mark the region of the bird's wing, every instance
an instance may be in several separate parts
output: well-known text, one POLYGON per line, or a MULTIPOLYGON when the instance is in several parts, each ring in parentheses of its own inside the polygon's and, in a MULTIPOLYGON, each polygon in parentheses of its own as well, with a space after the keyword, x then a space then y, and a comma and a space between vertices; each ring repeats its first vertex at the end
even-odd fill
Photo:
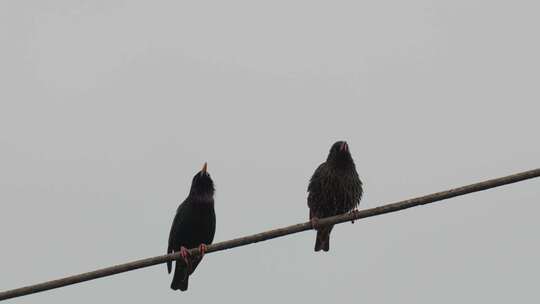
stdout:
MULTIPOLYGON (((175 248, 174 244, 180 244, 179 240, 181 237, 181 233, 185 224, 185 220, 186 216, 185 215, 188 208, 188 202, 184 201, 178 208, 177 212, 173 220, 169 236, 167 254, 173 253, 179 249, 175 248)), ((167 268, 169 274, 172 269, 172 261, 167 261, 167 268)))
POLYGON ((212 208, 212 211, 210 225, 210 231, 211 233, 207 242, 207 244, 211 244, 213 241, 215 235, 216 225, 216 217, 215 212, 212 208))
POLYGON ((321 163, 315 171, 310 180, 308 187, 308 192, 315 190, 316 186, 320 183, 320 180, 324 170, 326 170, 326 163, 321 163))
POLYGON ((314 198, 318 193, 316 192, 320 191, 321 187, 322 178, 323 172, 326 168, 326 163, 322 163, 315 171, 310 180, 308 187, 308 206, 313 209, 313 204, 316 203, 314 198))

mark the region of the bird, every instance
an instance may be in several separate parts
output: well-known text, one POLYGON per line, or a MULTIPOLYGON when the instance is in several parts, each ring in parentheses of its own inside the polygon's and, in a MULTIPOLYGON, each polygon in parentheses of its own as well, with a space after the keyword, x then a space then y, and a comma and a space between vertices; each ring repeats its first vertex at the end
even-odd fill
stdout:
POLYGON ((357 210, 359 204, 363 194, 362 182, 359 177, 347 143, 346 141, 337 141, 331 147, 326 161, 319 165, 310 179, 308 187, 308 196, 307 200, 309 209, 309 217, 313 228, 317 230, 316 240, 314 249, 316 252, 321 250, 325 251, 329 251, 330 239, 330 234, 334 225, 320 227, 317 221, 321 218, 333 216, 357 210))
MULTIPOLYGON (((207 170, 207 163, 205 163, 201 171, 195 174, 192 180, 190 191, 187 197, 179 206, 173 221, 169 236, 167 253, 180 252, 182 259, 175 261, 175 272, 170 287, 174 290, 187 291, 189 276, 194 272, 207 250, 207 245, 212 244, 214 238, 216 227, 216 217, 214 207, 214 194, 215 190, 213 181, 207 170), (192 257, 187 250, 198 247, 200 254, 192 257)), ((168 273, 171 273, 172 265, 172 261, 167 261, 167 267, 168 273)))

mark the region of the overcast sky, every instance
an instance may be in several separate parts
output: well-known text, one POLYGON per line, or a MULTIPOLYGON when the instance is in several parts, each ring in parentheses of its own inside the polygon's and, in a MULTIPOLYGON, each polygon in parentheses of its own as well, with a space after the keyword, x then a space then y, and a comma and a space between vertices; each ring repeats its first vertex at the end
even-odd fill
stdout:
MULTIPOLYGON (((0 291, 165 253, 170 226, 177 207, 189 191, 191 179, 206 160, 216 185, 217 242, 307 220, 306 187, 313 170, 324 160, 333 141, 347 139, 366 191, 360 207, 369 208, 469 183, 539 167, 539 130, 540 4, 534 1, 400 1, 6 1, 0 2, 0 291)), ((206 256, 193 276, 187 293, 172 292, 165 264, 12 300, 11 303, 244 303, 332 303, 338 301, 369 303, 529 303, 538 302, 540 180, 532 180, 334 228, 329 254, 312 252, 316 234, 311 231, 206 256)))

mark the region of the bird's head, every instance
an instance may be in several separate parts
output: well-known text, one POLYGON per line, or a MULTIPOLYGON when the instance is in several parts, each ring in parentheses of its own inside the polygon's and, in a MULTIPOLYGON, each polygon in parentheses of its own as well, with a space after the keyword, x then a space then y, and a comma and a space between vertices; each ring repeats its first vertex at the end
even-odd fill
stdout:
POLYGON ((205 163, 201 171, 198 172, 193 178, 190 193, 190 195, 200 195, 198 196, 206 195, 213 196, 215 190, 213 181, 210 176, 207 170, 207 163, 205 163))
POLYGON ((328 156, 327 161, 332 163, 339 164, 347 164, 352 162, 352 157, 349 150, 349 147, 346 141, 339 141, 335 143, 334 143, 331 148, 328 156))

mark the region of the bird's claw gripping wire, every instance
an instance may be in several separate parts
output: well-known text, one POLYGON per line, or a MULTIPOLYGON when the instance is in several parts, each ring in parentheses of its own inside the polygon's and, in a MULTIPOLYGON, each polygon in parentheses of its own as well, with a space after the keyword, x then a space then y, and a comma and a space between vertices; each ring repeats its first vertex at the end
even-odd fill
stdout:
POLYGON ((202 259, 205 254, 207 250, 207 245, 203 243, 201 243, 198 248, 200 253, 200 258, 202 259))
MULTIPOLYGON (((359 212, 358 208, 357 207, 355 208, 354 209, 350 211, 350 213, 355 214, 359 212)), ((352 219, 351 222, 353 224, 355 223, 355 219, 352 219)))
POLYGON ((191 255, 189 251, 186 247, 182 246, 180 250, 180 255, 189 269, 191 269, 191 255))
POLYGON ((190 259, 191 255, 189 251, 186 247, 182 246, 180 250, 180 255, 184 260, 187 264, 189 257, 190 259))
POLYGON ((320 226, 319 222, 319 218, 315 217, 312 217, 310 220, 311 225, 313 229, 317 230, 320 226))

